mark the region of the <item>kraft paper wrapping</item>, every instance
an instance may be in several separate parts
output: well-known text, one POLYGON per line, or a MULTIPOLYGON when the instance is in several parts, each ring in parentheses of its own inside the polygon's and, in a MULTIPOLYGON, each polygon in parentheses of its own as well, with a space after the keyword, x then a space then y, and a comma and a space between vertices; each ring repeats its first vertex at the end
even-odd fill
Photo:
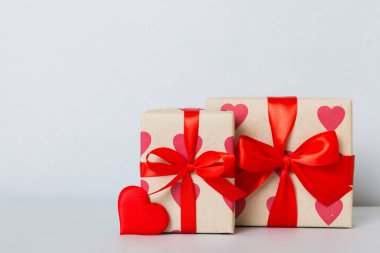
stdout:
MULTIPOLYGON (((288 139, 286 150, 293 151, 298 147, 306 140, 314 135, 327 130, 335 130, 338 137, 340 153, 343 155, 352 155, 352 104, 350 99, 332 99, 298 98, 298 107, 297 116, 294 127, 288 139)), ((236 127, 235 145, 240 135, 246 135, 273 146, 272 137, 268 117, 267 98, 208 98, 206 109, 226 109, 234 111, 236 127)), ((338 201, 329 206, 324 206, 318 202, 314 197, 309 194, 294 174, 290 174, 295 187, 298 212, 298 227, 343 227, 348 228, 352 226, 352 205, 353 197, 352 191, 348 193, 338 201)), ((279 183, 279 177, 275 172, 257 191, 248 196, 245 200, 241 200, 236 203, 236 210, 237 216, 236 225, 247 226, 266 226, 269 214, 269 211, 279 183)))
MULTIPOLYGON (((183 139, 184 112, 179 109, 159 109, 146 112, 142 114, 141 125, 141 162, 145 162, 147 153, 156 148, 165 147, 175 149, 182 154, 186 154, 183 139)), ((227 200, 207 184, 198 176, 193 173, 192 177, 196 190, 198 196, 196 202, 196 217, 197 233, 233 233, 235 225, 235 217, 233 207, 233 203, 227 200)), ((207 110, 200 110, 199 126, 198 151, 196 157, 207 151, 213 150, 214 151, 224 152, 229 151, 233 153, 234 117, 232 112, 226 112, 207 110)), ((178 183, 170 188, 149 196, 152 202, 158 203, 164 206, 168 212, 170 219, 169 225, 166 232, 179 232, 181 227, 180 216, 180 209, 178 196, 180 195, 180 187, 178 183)), ((154 192, 168 183, 175 176, 163 176, 161 177, 142 177, 142 186, 150 192, 154 192)), ((230 178, 229 181, 234 183, 234 179, 230 178)))

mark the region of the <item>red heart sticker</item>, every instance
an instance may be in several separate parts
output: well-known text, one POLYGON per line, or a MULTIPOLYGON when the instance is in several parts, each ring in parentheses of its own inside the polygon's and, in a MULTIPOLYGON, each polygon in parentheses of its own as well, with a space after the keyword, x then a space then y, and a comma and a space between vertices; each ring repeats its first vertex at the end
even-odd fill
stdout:
POLYGON ((223 197, 224 200, 226 204, 232 212, 235 210, 235 218, 237 218, 243 211, 246 205, 246 200, 244 198, 236 201, 235 202, 227 199, 228 198, 223 197))
MULTIPOLYGON (((171 187, 171 194, 176 203, 180 206, 181 206, 181 184, 180 182, 175 184, 171 187)), ((196 201, 198 199, 200 192, 200 187, 196 184, 194 183, 196 197, 196 201)))
POLYGON ((167 212, 164 207, 156 203, 151 203, 147 192, 142 188, 135 186, 128 186, 122 190, 119 196, 118 204, 120 227, 120 234, 134 234, 147 235, 160 234, 167 228, 169 221, 169 217, 167 212))
POLYGON ((140 133, 140 155, 142 155, 149 147, 151 143, 151 135, 147 132, 144 131, 140 133))
POLYGON ((343 120, 345 116, 345 109, 340 106, 336 106, 332 108, 331 108, 327 106, 321 106, 318 110, 317 114, 320 121, 325 128, 329 131, 333 131, 340 125, 343 120))
POLYGON ((226 152, 230 154, 234 154, 235 153, 234 150, 234 136, 231 136, 227 138, 226 139, 224 143, 225 148, 226 152))
MULTIPOLYGON (((175 148, 176 151, 179 152, 187 161, 187 153, 185 145, 184 134, 177 134, 173 139, 173 144, 175 148)), ((196 149, 196 153, 198 153, 202 146, 203 142, 202 138, 199 136, 198 136, 196 149)))
POLYGON ((147 181, 143 180, 141 180, 140 183, 142 189, 144 189, 148 194, 149 192, 149 185, 147 181))
POLYGON ((275 196, 272 196, 268 198, 266 202, 266 205, 269 212, 270 212, 271 209, 273 205, 275 198, 275 196))
POLYGON ((248 108, 246 105, 242 104, 238 104, 234 106, 235 105, 229 104, 223 104, 220 109, 223 111, 233 111, 235 119, 235 129, 239 127, 243 122, 246 118, 248 114, 248 108))
POLYGON ((316 201, 315 206, 315 208, 318 214, 327 225, 329 225, 333 222, 335 221, 342 211, 343 207, 343 202, 340 200, 339 200, 328 206, 323 205, 323 204, 318 201, 316 201))

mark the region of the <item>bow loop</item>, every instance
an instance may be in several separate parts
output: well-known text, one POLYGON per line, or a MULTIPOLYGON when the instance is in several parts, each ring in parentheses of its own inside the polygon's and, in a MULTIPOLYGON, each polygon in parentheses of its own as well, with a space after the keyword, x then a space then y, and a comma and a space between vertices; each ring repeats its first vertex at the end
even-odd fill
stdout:
POLYGON ((307 140, 293 153, 290 156, 293 161, 300 164, 310 166, 324 166, 332 164, 337 163, 339 159, 339 148, 337 136, 334 131, 328 131, 316 135, 312 137, 307 140))
POLYGON ((223 175, 225 168, 225 162, 220 154, 220 153, 213 151, 207 151, 198 157, 195 161, 195 170, 194 172, 203 178, 213 178, 220 177, 223 175))
POLYGON ((157 174, 164 175, 171 175, 176 174, 181 170, 186 167, 186 160, 176 151, 172 149, 168 148, 157 148, 148 153, 146 157, 147 165, 152 172, 157 174), (154 162, 150 161, 150 156, 154 155, 165 162, 167 163, 159 162, 154 162))
POLYGON ((247 136, 242 136, 239 138, 238 145, 239 167, 247 171, 256 173, 260 173, 264 172, 273 171, 277 168, 283 167, 282 156, 274 147, 247 136))

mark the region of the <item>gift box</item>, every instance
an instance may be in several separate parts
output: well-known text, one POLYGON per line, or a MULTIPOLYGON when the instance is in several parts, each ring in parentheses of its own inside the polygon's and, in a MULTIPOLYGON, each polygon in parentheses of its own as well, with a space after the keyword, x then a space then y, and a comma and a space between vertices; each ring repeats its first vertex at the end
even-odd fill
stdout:
POLYGON ((354 158, 352 151, 352 125, 351 100, 345 99, 327 99, 286 97, 282 98, 211 98, 207 100, 207 109, 216 109, 234 112, 236 133, 235 146, 238 158, 238 172, 236 176, 236 184, 249 194, 244 198, 236 202, 237 225, 246 226, 322 227, 343 227, 348 228, 352 226, 352 193, 354 158))
POLYGON ((141 184, 144 189, 149 192, 151 201, 163 205, 169 214, 169 225, 165 232, 200 233, 233 233, 235 225, 234 200, 244 197, 244 193, 234 186, 235 166, 235 160, 233 144, 234 136, 234 117, 232 112, 225 112, 213 110, 185 109, 159 109, 143 113, 141 123, 141 184))

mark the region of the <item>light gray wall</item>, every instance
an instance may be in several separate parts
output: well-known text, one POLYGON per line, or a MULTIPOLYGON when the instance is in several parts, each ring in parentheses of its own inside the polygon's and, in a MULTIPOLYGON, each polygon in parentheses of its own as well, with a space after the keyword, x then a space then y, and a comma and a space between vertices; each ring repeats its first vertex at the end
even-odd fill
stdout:
POLYGON ((354 99, 354 150, 357 156, 355 186, 355 205, 380 205, 379 183, 380 173, 380 115, 380 0, 359 1, 283 1, 227 1, 213 0, 179 1, 71 0, 61 1, 39 0, 32 1, 2 0, 0 4, 0 199, 23 198, 115 200, 120 189, 125 185, 138 183, 139 137, 139 114, 146 109, 161 107, 202 107, 208 96, 271 96, 288 95, 323 97, 345 97, 354 99))

